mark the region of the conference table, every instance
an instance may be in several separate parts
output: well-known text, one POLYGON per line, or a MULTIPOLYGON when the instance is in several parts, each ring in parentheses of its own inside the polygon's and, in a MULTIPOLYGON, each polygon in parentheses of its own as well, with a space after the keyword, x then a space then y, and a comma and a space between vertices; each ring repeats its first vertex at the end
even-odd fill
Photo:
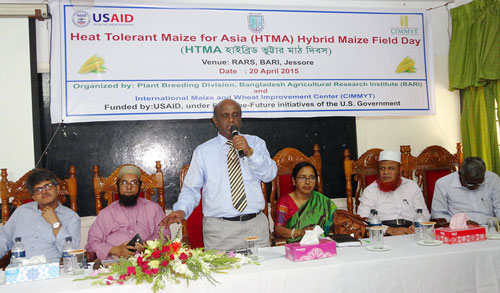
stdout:
MULTIPOLYGON (((388 251, 378 252, 366 250, 367 244, 357 247, 337 247, 337 256, 329 258, 302 262, 293 262, 285 258, 285 247, 275 247, 260 249, 260 255, 264 258, 259 265, 247 264, 238 269, 227 270, 227 274, 213 274, 219 284, 213 285, 206 280, 191 281, 188 286, 183 279, 180 284, 167 283, 164 292, 317 292, 476 292, 500 292, 500 240, 492 240, 450 245, 444 244, 437 246, 422 246, 417 244, 412 235, 407 236, 386 237, 384 242, 392 248, 388 251)), ((57 279, 46 280, 17 284, 0 284, 0 292, 66 292, 70 293, 83 292, 151 292, 151 284, 145 283, 140 285, 130 282, 120 285, 103 286, 99 285, 91 285, 91 281, 73 281, 73 277, 63 276, 57 279)))

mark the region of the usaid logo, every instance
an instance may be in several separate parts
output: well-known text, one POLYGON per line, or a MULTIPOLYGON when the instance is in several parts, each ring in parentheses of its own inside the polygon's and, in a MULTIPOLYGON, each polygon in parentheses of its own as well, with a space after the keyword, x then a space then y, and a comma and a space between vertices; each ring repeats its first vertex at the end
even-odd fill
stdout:
POLYGON ((91 17, 91 15, 85 11, 78 11, 73 14, 72 19, 74 24, 79 27, 84 27, 88 26, 91 22, 95 25, 131 25, 134 20, 134 16, 131 14, 121 14, 99 13, 93 13, 91 17))
POLYGON ((132 23, 134 20, 134 16, 130 14, 119 14, 99 13, 94 13, 93 16, 93 22, 96 23, 132 23))
POLYGON ((78 11, 74 13, 72 17, 72 20, 75 25, 79 27, 86 27, 90 22, 90 16, 87 12, 83 11, 78 11))

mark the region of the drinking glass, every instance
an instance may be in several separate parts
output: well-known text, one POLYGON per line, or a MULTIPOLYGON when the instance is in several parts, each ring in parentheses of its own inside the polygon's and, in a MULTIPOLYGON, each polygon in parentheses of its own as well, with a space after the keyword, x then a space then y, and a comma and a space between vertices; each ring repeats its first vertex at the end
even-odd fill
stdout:
POLYGON ((377 227, 370 227, 370 241, 374 249, 383 249, 384 247, 384 232, 383 227, 379 226, 380 227, 375 226, 377 227))
POLYGON ((435 243, 435 234, 434 225, 437 223, 433 222, 422 222, 423 232, 423 240, 425 244, 431 244, 435 243))
POLYGON ((487 228, 487 236, 497 237, 500 236, 499 231, 499 219, 495 217, 490 217, 489 219, 488 217, 487 228))
POLYGON ((85 269, 85 254, 86 250, 84 249, 79 249, 77 250, 73 250, 68 252, 70 255, 72 259, 73 273, 73 275, 79 275, 84 273, 85 269))
POLYGON ((253 260, 258 260, 258 241, 259 237, 255 236, 251 237, 248 237, 244 238, 246 247, 248 254, 249 257, 253 260))

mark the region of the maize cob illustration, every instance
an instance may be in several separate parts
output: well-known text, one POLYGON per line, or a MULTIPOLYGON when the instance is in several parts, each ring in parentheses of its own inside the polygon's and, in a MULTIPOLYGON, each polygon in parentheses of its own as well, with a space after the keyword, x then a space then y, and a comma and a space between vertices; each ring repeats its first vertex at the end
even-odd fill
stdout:
POLYGON ((83 74, 90 73, 88 72, 99 73, 104 73, 106 69, 103 65, 104 65, 105 62, 103 58, 98 56, 99 55, 95 54, 94 55, 84 62, 84 63, 80 68, 78 72, 78 73, 83 74))
POLYGON ((398 73, 406 72, 411 73, 415 73, 416 71, 415 65, 415 61, 408 56, 401 61, 397 67, 395 72, 398 73))

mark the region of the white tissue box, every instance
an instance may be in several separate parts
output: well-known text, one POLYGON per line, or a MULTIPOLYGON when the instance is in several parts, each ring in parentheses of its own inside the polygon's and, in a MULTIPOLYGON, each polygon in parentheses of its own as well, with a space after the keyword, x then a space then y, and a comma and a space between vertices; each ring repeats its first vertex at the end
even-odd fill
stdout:
POLYGON ((59 262, 54 262, 52 263, 48 263, 33 265, 26 266, 12 265, 7 266, 5 270, 5 276, 6 284, 20 283, 38 280, 50 279, 59 277, 59 262))

